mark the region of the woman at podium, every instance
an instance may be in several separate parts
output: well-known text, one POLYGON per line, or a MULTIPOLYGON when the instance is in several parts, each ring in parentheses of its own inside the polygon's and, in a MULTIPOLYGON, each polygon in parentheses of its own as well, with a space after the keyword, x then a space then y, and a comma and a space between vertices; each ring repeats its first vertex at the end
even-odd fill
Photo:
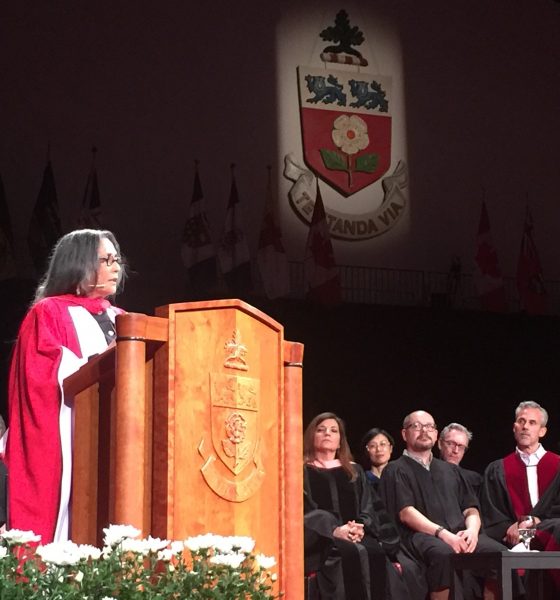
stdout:
POLYGON ((29 530, 41 535, 43 544, 67 539, 69 531, 69 504, 71 480, 72 442, 72 412, 71 399, 64 399, 62 383, 65 378, 79 369, 91 356, 103 352, 115 337, 115 316, 121 312, 106 299, 115 295, 123 280, 124 272, 119 245, 111 231, 83 229, 68 233, 57 242, 50 259, 47 270, 37 289, 33 303, 21 324, 11 361, 9 379, 9 422, 5 455, 9 479, 8 518, 10 528, 29 530))
POLYGON ((334 413, 322 413, 311 421, 304 435, 304 522, 306 573, 315 572, 322 599, 335 600, 387 600, 423 600, 428 592, 419 566, 402 552, 398 533, 377 494, 368 483, 362 468, 353 462, 342 421, 334 413))

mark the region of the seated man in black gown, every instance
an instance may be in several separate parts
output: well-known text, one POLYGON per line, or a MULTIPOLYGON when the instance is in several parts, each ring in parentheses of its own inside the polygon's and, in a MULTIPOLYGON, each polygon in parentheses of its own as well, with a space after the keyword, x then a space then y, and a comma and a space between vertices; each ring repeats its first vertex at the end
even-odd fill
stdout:
MULTIPOLYGON (((426 565, 431 600, 445 600, 449 599, 450 575, 450 558, 454 553, 492 552, 504 550, 504 546, 480 533, 481 524, 476 497, 456 466, 433 457, 432 449, 437 439, 437 429, 432 416, 424 411, 417 411, 408 415, 403 422, 402 436, 406 444, 406 449, 401 457, 387 466, 381 479, 380 492, 390 513, 400 525, 401 537, 413 555, 426 565)), ((487 580, 484 595, 485 599, 495 598, 496 582, 487 580)))
POLYGON ((459 469, 464 477, 471 486, 478 498, 483 478, 478 472, 459 466, 466 453, 472 440, 473 434, 464 425, 453 422, 443 428, 439 436, 438 443, 440 458, 445 461, 456 465, 459 469))

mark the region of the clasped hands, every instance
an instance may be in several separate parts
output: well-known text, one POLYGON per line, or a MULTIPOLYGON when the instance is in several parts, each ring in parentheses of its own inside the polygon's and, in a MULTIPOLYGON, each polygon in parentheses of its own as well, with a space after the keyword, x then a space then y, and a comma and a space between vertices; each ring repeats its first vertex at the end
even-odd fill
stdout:
POLYGON ((333 534, 335 537, 356 543, 361 541, 364 536, 364 525, 353 520, 352 520, 343 525, 339 526, 334 529, 333 534))
POLYGON ((507 530, 503 540, 512 547, 519 543, 520 539, 519 529, 528 528, 534 528, 542 521, 539 517, 530 516, 523 521, 519 522, 513 522, 507 530))
POLYGON ((455 553, 473 553, 478 543, 478 532, 473 529, 467 529, 459 531, 455 534, 445 529, 440 534, 440 539, 452 547, 455 553))

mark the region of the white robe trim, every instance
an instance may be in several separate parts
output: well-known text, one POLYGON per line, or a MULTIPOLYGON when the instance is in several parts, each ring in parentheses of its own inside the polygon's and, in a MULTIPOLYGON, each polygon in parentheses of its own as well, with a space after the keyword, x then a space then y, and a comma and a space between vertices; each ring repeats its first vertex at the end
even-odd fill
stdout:
MULTIPOLYGON (((63 383, 64 379, 77 371, 92 356, 103 352, 108 347, 104 334, 94 317, 84 308, 80 306, 69 306, 68 310, 74 324, 81 352, 84 358, 80 358, 66 347, 61 346, 62 354, 58 372, 58 379, 61 395, 61 404, 59 420, 62 456, 62 469, 60 503, 54 538, 55 543, 67 540, 69 535, 69 506, 71 489, 72 471, 73 415, 73 398, 64 398, 63 383)), ((114 323, 117 313, 110 307, 107 312, 114 323)))

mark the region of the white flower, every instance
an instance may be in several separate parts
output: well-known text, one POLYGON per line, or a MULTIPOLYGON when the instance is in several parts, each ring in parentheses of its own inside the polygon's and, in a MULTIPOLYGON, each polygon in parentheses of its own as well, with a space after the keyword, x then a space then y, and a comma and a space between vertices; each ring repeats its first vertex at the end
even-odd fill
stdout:
POLYGON ((150 552, 157 552, 165 548, 170 544, 169 540, 157 538, 153 538, 149 535, 148 538, 144 541, 150 552))
POLYGON ((335 119, 333 125, 332 138, 335 145, 348 155, 356 154, 357 152, 366 148, 369 144, 369 137, 367 131, 367 124, 363 119, 355 115, 348 116, 344 114, 335 119))
POLYGON ((222 565, 226 565, 236 569, 241 565, 246 558, 244 554, 232 553, 225 554, 217 554, 209 558, 209 562, 213 564, 222 565))
POLYGON ((55 542, 39 546, 36 551, 37 555, 39 555, 44 562, 59 566, 66 565, 73 565, 78 563, 81 558, 77 545, 70 541, 64 541, 66 542, 55 543, 55 542))
POLYGON ((255 545, 255 541, 251 537, 245 536, 230 536, 224 540, 228 540, 231 545, 231 548, 241 552, 248 553, 252 552, 255 545))
POLYGON ((145 540, 140 540, 128 538, 123 539, 120 545, 120 549, 124 552, 131 552, 142 555, 147 556, 150 550, 148 545, 145 540))
POLYGON ((251 537, 245 536, 221 536, 213 534, 205 534, 185 539, 184 544, 191 552, 195 552, 201 549, 215 549, 217 553, 222 554, 230 553, 235 551, 238 552, 250 553, 253 549, 255 545, 255 541, 251 537))
POLYGON ((109 527, 103 529, 105 535, 104 540, 104 544, 107 546, 114 546, 126 538, 136 538, 141 532, 140 530, 130 525, 110 525, 109 527))
POLYGON ((274 556, 266 556, 260 553, 255 556, 255 561, 259 568, 266 570, 270 569, 276 565, 276 561, 274 556))
POLYGON ((209 533, 206 534, 188 538, 184 541, 184 545, 192 552, 196 552, 202 549, 214 548, 215 544, 219 537, 213 534, 209 533))
POLYGON ((16 529, 11 529, 0 534, 0 537, 10 542, 14 543, 25 544, 31 542, 38 542, 41 540, 41 536, 36 534, 32 531, 24 531, 16 529))
POLYGON ((77 551, 81 558, 86 560, 90 558, 94 560, 98 560, 100 558, 102 551, 98 548, 92 545, 82 544, 77 547, 77 551))
POLYGON ((84 575, 82 571, 78 571, 75 575, 74 578, 76 582, 80 583, 83 579, 84 575))
POLYGON ((173 554, 179 554, 183 552, 185 545, 183 541, 172 541, 170 545, 171 550, 173 554))
POLYGON ((8 549, 6 547, 2 546, 0 546, 0 559, 6 557, 8 553, 8 549))
POLYGON ((105 596, 101 599, 104 600, 117 600, 113 597, 111 597, 105 596))
POLYGON ((162 561, 167 562, 171 561, 174 555, 174 554, 171 549, 161 549, 157 554, 157 559, 162 561))

